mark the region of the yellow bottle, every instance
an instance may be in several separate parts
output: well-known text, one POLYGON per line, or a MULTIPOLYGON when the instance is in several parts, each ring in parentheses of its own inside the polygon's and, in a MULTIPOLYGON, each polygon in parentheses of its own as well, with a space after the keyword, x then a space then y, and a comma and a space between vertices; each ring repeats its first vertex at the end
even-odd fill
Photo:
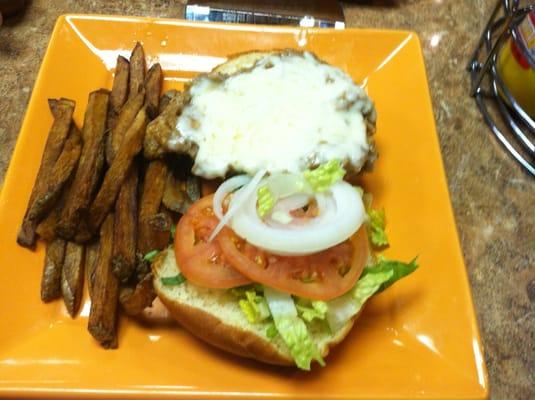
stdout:
MULTIPOLYGON (((503 46, 499 53, 497 61, 497 70, 500 77, 519 105, 533 118, 535 118, 535 71, 530 65, 526 57, 512 38, 503 46)), ((535 12, 530 12, 518 27, 519 39, 524 41, 532 56, 535 60, 535 12)))

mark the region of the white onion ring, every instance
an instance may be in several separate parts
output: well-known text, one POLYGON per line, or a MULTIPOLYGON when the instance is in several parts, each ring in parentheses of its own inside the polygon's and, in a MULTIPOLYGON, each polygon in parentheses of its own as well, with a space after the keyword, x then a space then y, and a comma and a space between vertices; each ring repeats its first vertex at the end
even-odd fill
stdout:
POLYGON ((305 207, 309 203, 311 196, 303 193, 299 193, 281 199, 277 201, 273 208, 273 211, 280 211, 288 213, 294 210, 305 207))
MULTIPOLYGON (((330 194, 322 193, 316 195, 320 214, 317 218, 311 219, 294 229, 288 229, 288 226, 280 227, 267 225, 258 215, 256 210, 257 196, 255 190, 252 196, 247 196, 246 204, 230 218, 230 224, 235 233, 252 244, 269 252, 276 254, 297 256, 315 253, 336 245, 347 239, 358 230, 364 221, 366 215, 362 199, 355 189, 348 183, 341 181, 334 184, 330 189, 330 194)), ((238 198, 237 194, 228 208, 233 208, 233 202, 238 198)), ((239 192, 244 191, 243 187, 239 192)))
POLYGON ((213 202, 213 210, 217 217, 220 221, 223 217, 223 208, 222 204, 225 199, 227 195, 233 192, 237 189, 245 185, 250 182, 251 178, 247 175, 238 175, 224 181, 218 188, 214 195, 213 202))
POLYGON ((291 215, 290 212, 304 207, 309 204, 310 200, 310 196, 306 194, 302 193, 299 193, 283 198, 277 201, 266 219, 267 223, 273 226, 287 225, 289 223, 297 219, 291 215), (281 218, 288 221, 286 222, 281 222, 281 218), (279 217, 276 217, 278 213, 279 217))
POLYGON ((264 169, 257 172, 250 182, 239 190, 232 199, 226 214, 221 218, 219 223, 213 231, 208 240, 209 243, 214 239, 221 230, 231 219, 234 215, 246 202, 250 197, 254 197, 255 208, 256 206, 256 189, 263 177, 268 171, 264 169))
MULTIPOLYGON (((298 230, 323 224, 325 223, 334 216, 336 209, 336 204, 331 197, 323 193, 317 193, 314 197, 316 201, 318 209, 318 216, 314 218, 302 217, 294 217, 287 213, 292 219, 290 223, 284 224, 281 223, 275 219, 268 217, 266 221, 272 227, 289 229, 298 230)), ((308 201, 305 205, 309 203, 308 201)))

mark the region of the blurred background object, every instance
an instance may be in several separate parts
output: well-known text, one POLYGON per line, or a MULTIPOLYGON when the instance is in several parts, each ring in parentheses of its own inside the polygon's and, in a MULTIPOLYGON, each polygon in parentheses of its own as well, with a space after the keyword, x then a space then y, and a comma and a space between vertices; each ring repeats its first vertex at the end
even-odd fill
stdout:
POLYGON ((471 93, 475 98, 485 120, 498 140, 504 147, 527 172, 535 177, 535 10, 535 6, 532 1, 510 0, 498 0, 493 12, 481 37, 468 66, 472 84, 471 93))
POLYGON ((9 17, 14 15, 23 9, 26 4, 26 0, 0 0, 0 26, 4 20, 9 17))
POLYGON ((273 0, 269 1, 261 0, 189 0, 184 14, 187 20, 245 23, 268 24, 283 24, 298 25, 308 27, 329 27, 344 28, 345 22, 342 7, 338 0, 273 0))

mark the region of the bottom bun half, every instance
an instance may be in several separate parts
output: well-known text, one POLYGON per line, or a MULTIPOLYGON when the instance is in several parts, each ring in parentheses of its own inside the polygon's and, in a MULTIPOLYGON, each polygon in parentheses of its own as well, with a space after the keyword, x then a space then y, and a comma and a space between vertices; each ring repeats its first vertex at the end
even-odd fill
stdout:
MULTIPOLYGON (((279 336, 270 340, 265 333, 270 325, 267 321, 254 324, 249 323, 240 308, 235 296, 227 290, 205 288, 186 282, 179 285, 166 286, 161 283, 161 278, 176 276, 179 272, 175 259, 173 248, 169 248, 158 255, 152 265, 154 280, 154 287, 158 296, 175 320, 191 333, 209 344, 236 355, 253 359, 269 364, 290 366, 295 365, 288 348, 279 336)), ((359 313, 336 332, 330 334, 322 324, 309 326, 309 330, 313 339, 318 346, 323 357, 327 356, 330 349, 338 344, 346 337, 360 313, 359 313)))

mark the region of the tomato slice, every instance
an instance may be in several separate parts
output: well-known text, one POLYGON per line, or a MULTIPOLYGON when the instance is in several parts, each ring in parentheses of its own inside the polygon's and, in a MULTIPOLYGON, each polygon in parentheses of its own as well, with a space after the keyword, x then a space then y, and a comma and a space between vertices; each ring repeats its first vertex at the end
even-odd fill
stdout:
POLYGON ((268 253, 251 245, 236 235, 229 229, 222 231, 217 238, 224 256, 232 266, 253 281, 295 295, 314 300, 329 300, 344 294, 353 287, 361 274, 368 258, 368 241, 365 228, 361 227, 353 237, 338 245, 315 254, 304 256, 281 256, 268 253))
MULTIPOLYGON (((182 273, 188 280, 203 287, 216 288, 229 288, 251 283, 250 279, 240 273, 231 266, 222 252, 219 242, 215 240, 208 243, 209 236, 218 223, 218 218, 214 215, 212 206, 213 200, 213 194, 202 198, 193 204, 181 218, 176 228, 174 245, 177 262, 182 273)), ((224 227, 223 231, 230 230, 224 227)))

